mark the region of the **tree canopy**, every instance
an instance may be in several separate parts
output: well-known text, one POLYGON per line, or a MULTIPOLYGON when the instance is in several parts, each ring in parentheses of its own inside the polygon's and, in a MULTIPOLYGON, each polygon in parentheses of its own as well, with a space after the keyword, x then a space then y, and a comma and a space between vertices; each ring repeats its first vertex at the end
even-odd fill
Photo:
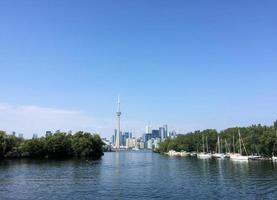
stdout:
POLYGON ((24 139, 11 135, 6 134, 4 131, 0 131, 0 159, 7 158, 19 158, 23 157, 32 158, 59 158, 82 157, 88 157, 94 159, 99 159, 103 154, 103 142, 99 135, 80 131, 74 134, 67 133, 61 132, 57 132, 53 134, 50 134, 44 137, 28 139, 24 139))
POLYGON ((201 131, 196 131, 185 134, 180 134, 174 139, 167 139, 160 144, 158 151, 161 152, 168 152, 169 150, 182 151, 186 151, 190 152, 194 151, 198 152, 203 150, 203 138, 207 138, 208 148, 210 152, 216 152, 217 137, 220 136, 222 149, 225 152, 234 152, 238 151, 239 145, 238 134, 238 130, 240 131, 242 139, 246 148, 248 154, 259 154, 265 156, 270 156, 274 153, 276 156, 277 152, 277 119, 272 126, 267 126, 259 124, 246 127, 238 127, 228 128, 224 130, 219 132, 214 129, 208 129, 201 131))

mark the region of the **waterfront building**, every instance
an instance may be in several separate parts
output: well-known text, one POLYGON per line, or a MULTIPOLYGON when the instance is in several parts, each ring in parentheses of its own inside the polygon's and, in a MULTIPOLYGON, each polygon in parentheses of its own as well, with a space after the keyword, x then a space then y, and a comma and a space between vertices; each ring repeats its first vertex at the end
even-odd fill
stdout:
POLYGON ((151 149, 152 151, 153 147, 153 139, 151 139, 147 141, 147 149, 151 149))
POLYGON ((140 141, 139 145, 140 147, 140 149, 144 149, 145 147, 144 143, 145 144, 143 141, 140 141))
POLYGON ((132 138, 127 138, 126 141, 126 148, 128 149, 132 148, 135 148, 136 144, 136 139, 132 138))
POLYGON ((161 139, 159 138, 155 138, 153 142, 153 146, 152 144, 153 148, 154 149, 158 149, 159 147, 159 143, 160 145, 161 139))
POLYGON ((23 139, 24 137, 22 133, 19 133, 18 136, 20 139, 23 139))
POLYGON ((115 141, 115 148, 118 149, 120 148, 120 117, 121 113, 120 108, 120 99, 118 96, 117 107, 116 115, 117 121, 117 129, 116 134, 117 132, 116 136, 115 141))

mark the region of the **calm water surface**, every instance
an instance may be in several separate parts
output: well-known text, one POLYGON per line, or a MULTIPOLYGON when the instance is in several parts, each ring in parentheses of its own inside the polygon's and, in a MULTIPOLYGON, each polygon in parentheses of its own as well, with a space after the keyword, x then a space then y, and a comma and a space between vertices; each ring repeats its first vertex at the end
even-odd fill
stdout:
POLYGON ((57 199, 62 200, 77 199, 81 200, 90 199, 182 199, 277 199, 277 164, 268 161, 243 163, 226 160, 201 160, 192 157, 180 158, 172 158, 149 152, 140 152, 105 153, 101 161, 91 163, 85 160, 47 161, 13 160, 0 162, 0 200, 35 199, 57 199))

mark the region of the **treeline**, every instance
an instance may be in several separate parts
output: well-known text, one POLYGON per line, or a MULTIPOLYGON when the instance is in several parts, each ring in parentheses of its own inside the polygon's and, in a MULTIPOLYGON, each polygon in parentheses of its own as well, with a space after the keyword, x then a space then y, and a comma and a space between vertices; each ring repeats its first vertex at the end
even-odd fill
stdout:
POLYGON ((206 138, 207 136, 208 146, 209 152, 215 152, 217 144, 217 137, 219 136, 221 140, 221 144, 223 152, 237 152, 239 148, 238 131, 239 130, 248 155, 254 154, 258 154, 269 157, 273 153, 277 156, 277 138, 276 134, 277 128, 277 119, 272 126, 253 125, 248 127, 239 127, 229 128, 222 131, 218 132, 214 129, 208 129, 201 131, 190 132, 190 133, 183 135, 179 135, 174 139, 167 139, 163 142, 161 142, 158 151, 161 152, 168 152, 169 150, 194 152, 192 151, 201 152, 203 148, 203 138, 205 138, 205 146, 206 144, 206 138))
POLYGON ((0 159, 7 158, 50 158, 61 159, 75 157, 87 157, 93 159, 100 159, 103 154, 103 142, 99 135, 82 132, 81 131, 74 134, 70 134, 62 132, 58 132, 48 135, 44 137, 28 139, 24 139, 11 135, 6 134, 4 131, 0 131, 0 159))

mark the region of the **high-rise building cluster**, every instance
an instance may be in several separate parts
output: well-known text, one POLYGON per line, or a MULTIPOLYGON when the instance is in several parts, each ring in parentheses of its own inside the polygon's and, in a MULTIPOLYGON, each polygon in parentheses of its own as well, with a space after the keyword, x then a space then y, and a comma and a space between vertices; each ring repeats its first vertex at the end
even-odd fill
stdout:
MULTIPOLYGON (((145 133, 142 134, 142 136, 137 138, 133 137, 132 132, 120 132, 119 135, 119 143, 121 148, 130 149, 149 149, 153 150, 159 147, 159 143, 164 140, 168 138, 173 138, 177 135, 176 131, 168 131, 168 126, 164 125, 156 129, 152 129, 152 126, 148 125, 147 125, 145 129, 145 133)), ((114 147, 116 143, 117 133, 117 129, 115 129, 113 134, 111 138, 111 143, 114 147)))
POLYGON ((120 118, 121 114, 120 105, 120 101, 119 96, 117 102, 116 117, 117 125, 111 138, 111 146, 115 149, 150 149, 154 150, 158 148, 161 141, 163 141, 167 138, 172 138, 176 137, 176 131, 169 132, 168 130, 168 126, 166 125, 161 126, 157 129, 152 129, 152 127, 149 123, 146 127, 145 130, 141 137, 137 138, 133 137, 132 132, 122 132, 121 129, 120 118))

